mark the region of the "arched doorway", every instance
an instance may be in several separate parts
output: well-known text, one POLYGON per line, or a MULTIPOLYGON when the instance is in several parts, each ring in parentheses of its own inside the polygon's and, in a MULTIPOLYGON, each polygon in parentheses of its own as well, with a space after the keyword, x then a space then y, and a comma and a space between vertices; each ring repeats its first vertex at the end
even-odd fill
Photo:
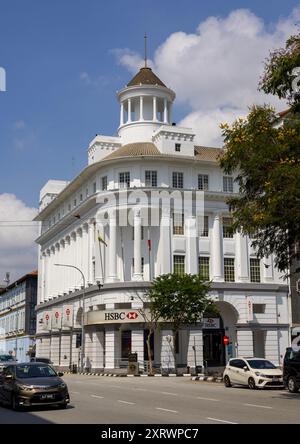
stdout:
POLYGON ((232 304, 224 301, 214 301, 219 310, 219 314, 204 314, 203 337, 203 355, 204 365, 207 367, 221 367, 225 366, 229 358, 236 356, 236 326, 238 319, 238 312, 232 304), (229 337, 229 344, 225 347, 223 340, 225 335, 229 337))

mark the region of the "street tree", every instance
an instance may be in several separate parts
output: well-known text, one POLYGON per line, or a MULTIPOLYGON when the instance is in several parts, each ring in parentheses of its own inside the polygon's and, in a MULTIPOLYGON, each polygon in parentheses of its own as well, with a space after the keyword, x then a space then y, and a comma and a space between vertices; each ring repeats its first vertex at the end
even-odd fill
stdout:
POLYGON ((275 94, 279 97, 288 99, 291 106, 284 118, 280 118, 273 108, 266 106, 253 106, 246 118, 236 120, 232 125, 222 124, 225 151, 219 161, 221 166, 226 174, 236 174, 236 181, 239 187, 239 194, 227 199, 233 218, 232 228, 251 236, 253 245, 256 249, 258 258, 267 257, 274 253, 275 259, 275 264, 282 273, 287 277, 291 265, 295 259, 299 259, 300 225, 300 141, 299 96, 297 92, 293 93, 296 78, 290 75, 294 68, 300 67, 300 36, 294 36, 289 39, 285 49, 276 51, 272 54, 266 65, 264 75, 260 83, 260 88, 267 92, 275 94))
POLYGON ((153 284, 148 293, 148 299, 150 303, 150 309, 156 319, 160 319, 171 324, 172 334, 172 344, 170 344, 174 359, 175 369, 177 371, 176 353, 175 346, 175 338, 181 328, 188 325, 195 325, 201 320, 204 312, 216 313, 218 309, 208 295, 210 288, 210 282, 204 282, 199 275, 185 274, 181 275, 174 273, 161 275, 153 280, 153 284))

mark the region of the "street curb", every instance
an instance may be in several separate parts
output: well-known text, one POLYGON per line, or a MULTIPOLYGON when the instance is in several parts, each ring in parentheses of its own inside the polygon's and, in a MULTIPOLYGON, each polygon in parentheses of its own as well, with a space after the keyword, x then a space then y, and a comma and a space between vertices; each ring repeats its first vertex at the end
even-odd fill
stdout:
POLYGON ((191 376, 191 374, 182 374, 178 375, 174 374, 155 374, 151 376, 147 374, 141 374, 137 375, 125 374, 103 373, 94 373, 80 372, 76 373, 70 372, 63 372, 64 375, 82 375, 87 376, 110 377, 163 377, 180 377, 189 378, 194 381, 220 382, 224 382, 223 381, 222 377, 216 377, 199 375, 197 376, 191 376))

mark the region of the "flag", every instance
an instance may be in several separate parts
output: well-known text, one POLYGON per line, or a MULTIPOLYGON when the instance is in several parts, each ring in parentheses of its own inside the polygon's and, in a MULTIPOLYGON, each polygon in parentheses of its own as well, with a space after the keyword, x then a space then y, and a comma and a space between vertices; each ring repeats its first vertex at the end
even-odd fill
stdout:
POLYGON ((98 230, 98 241, 102 243, 106 246, 107 246, 107 244, 102 237, 99 232, 98 230))
POLYGON ((151 241, 152 240, 148 239, 148 246, 149 252, 151 249, 151 241))

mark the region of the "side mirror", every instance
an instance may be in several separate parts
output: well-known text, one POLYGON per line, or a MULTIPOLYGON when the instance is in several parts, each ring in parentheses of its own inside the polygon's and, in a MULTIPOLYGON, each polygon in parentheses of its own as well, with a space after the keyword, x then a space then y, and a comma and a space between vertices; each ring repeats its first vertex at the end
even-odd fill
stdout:
POLYGON ((61 377, 65 376, 64 375, 64 373, 62 372, 58 372, 58 376, 61 377))
POLYGON ((248 367, 246 366, 243 367, 244 371, 248 371, 248 367))

